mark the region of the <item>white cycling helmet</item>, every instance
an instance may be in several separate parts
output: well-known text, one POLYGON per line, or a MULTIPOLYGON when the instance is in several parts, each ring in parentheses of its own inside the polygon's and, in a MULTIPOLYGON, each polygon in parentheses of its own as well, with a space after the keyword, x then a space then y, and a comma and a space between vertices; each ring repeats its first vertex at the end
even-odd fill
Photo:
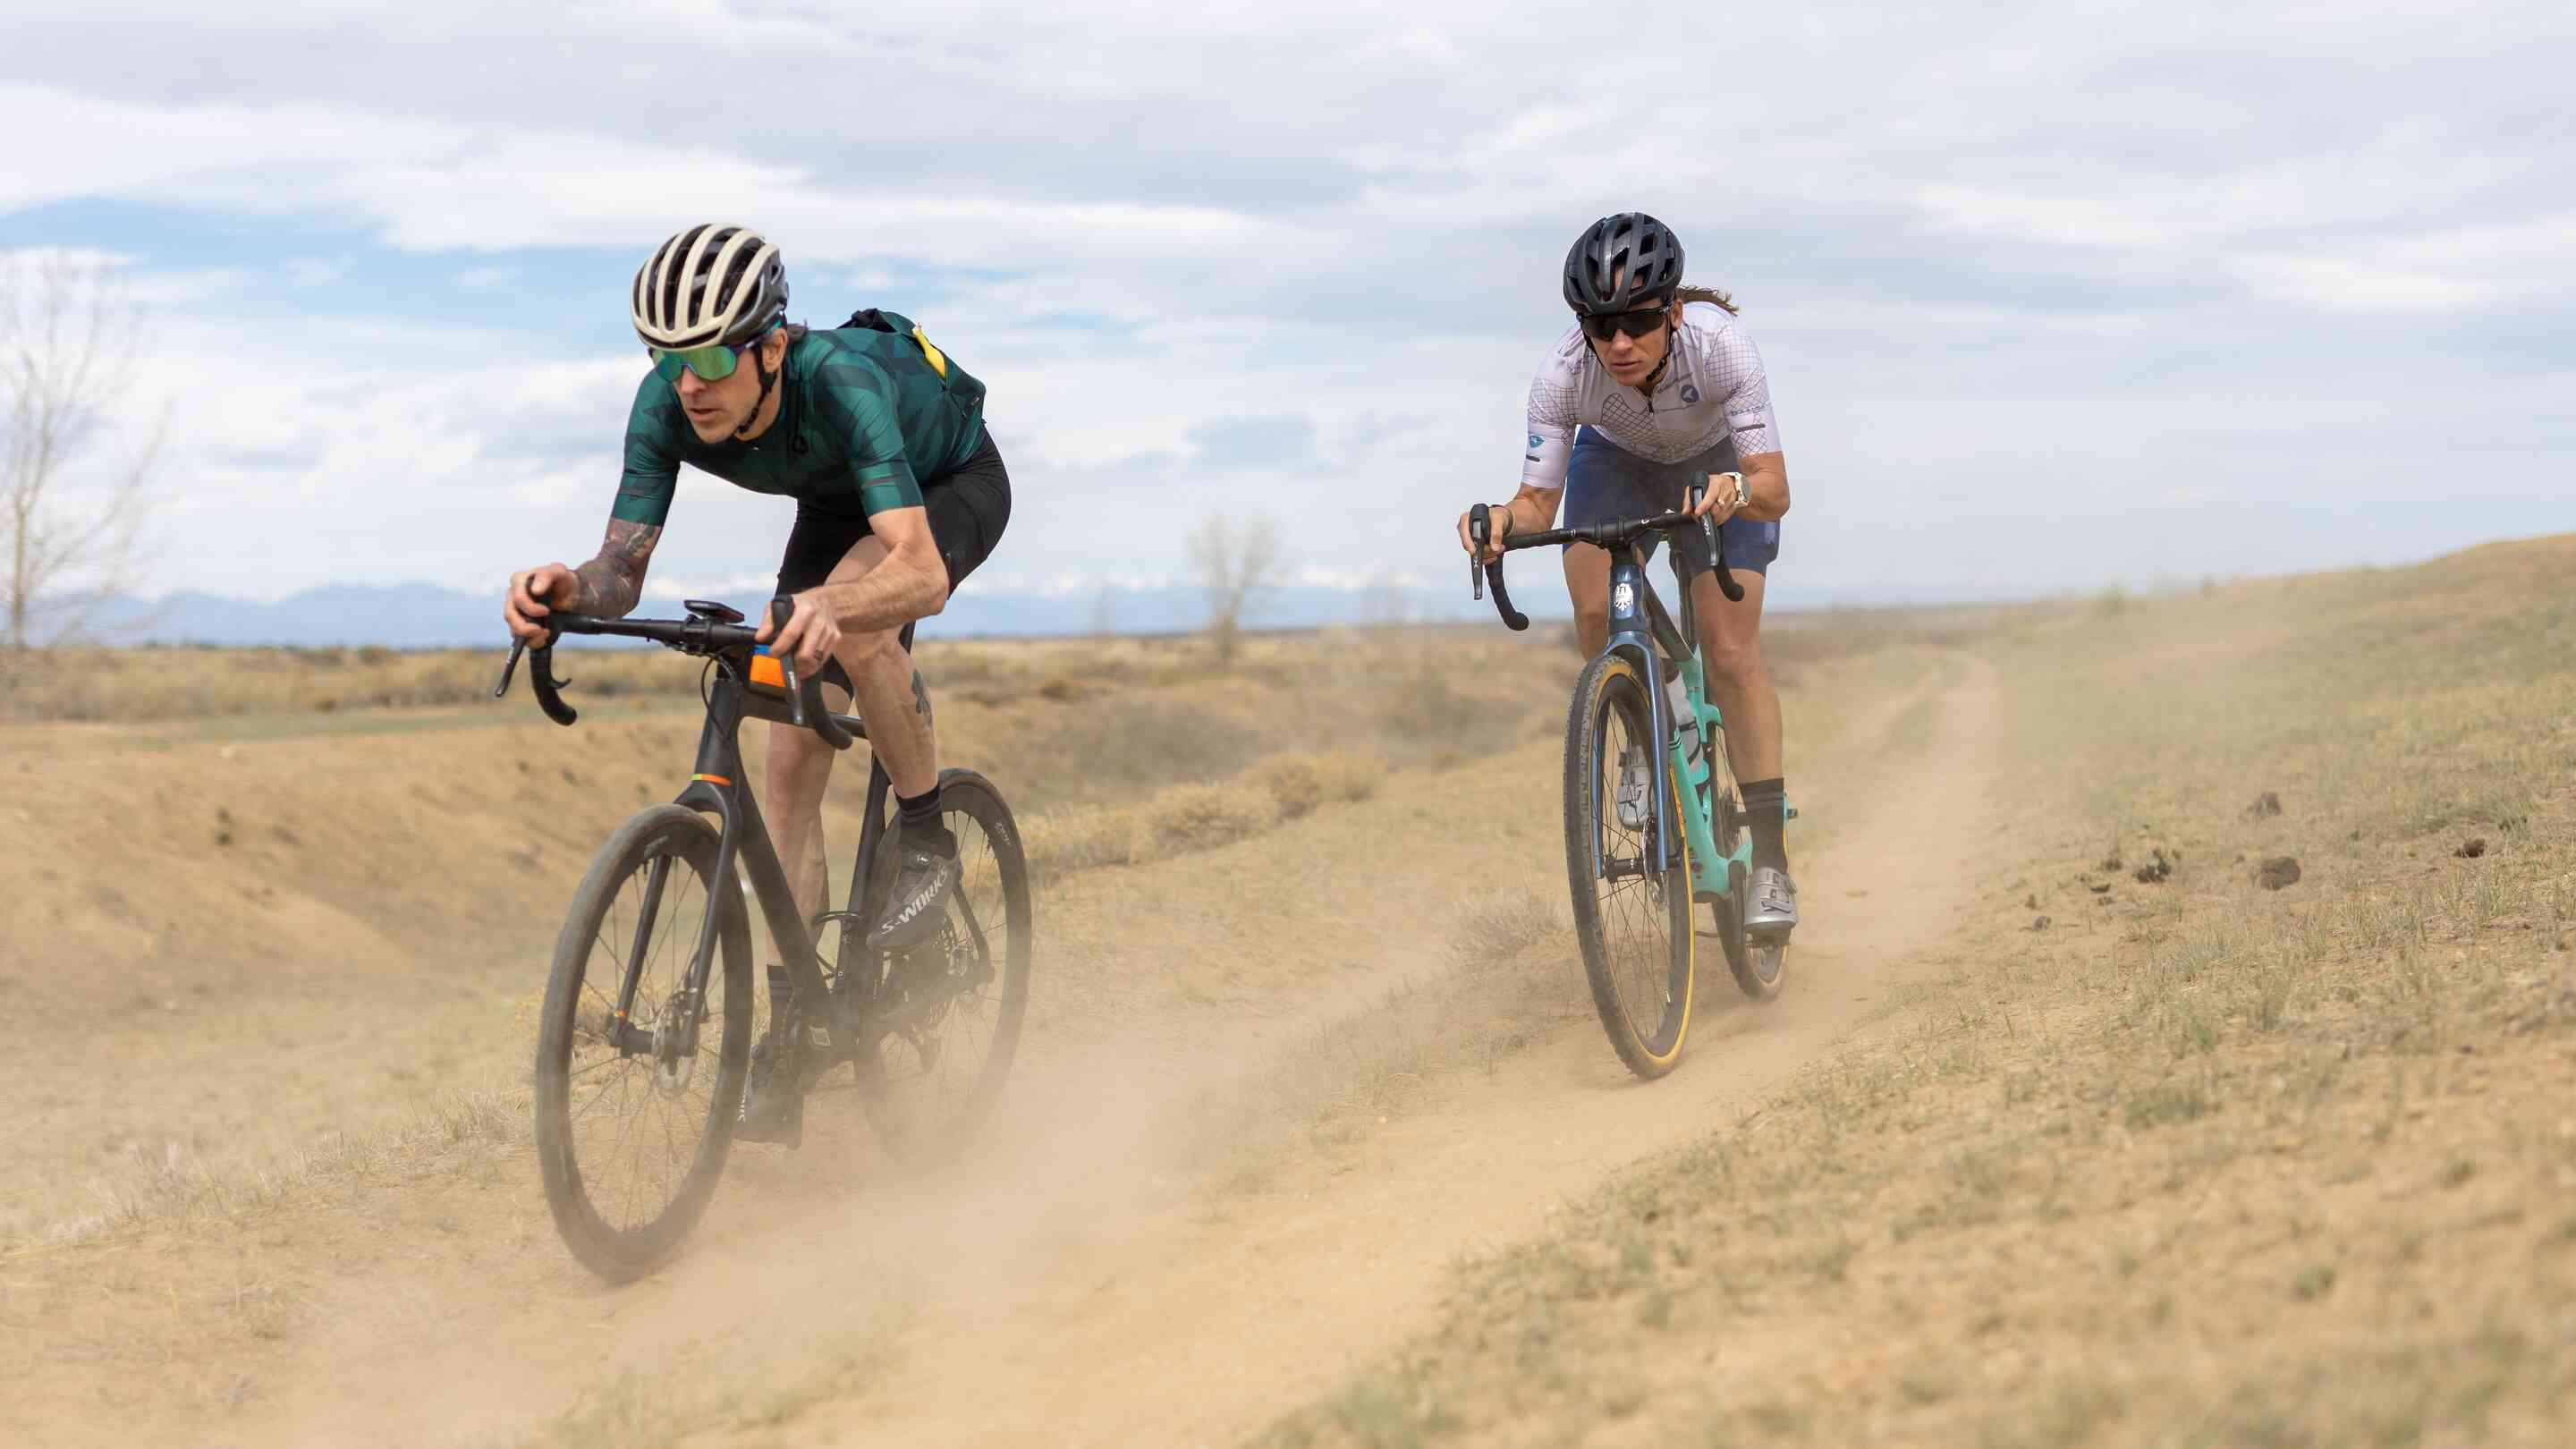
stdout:
POLYGON ((745 227, 709 224, 688 228, 664 242, 637 273, 632 292, 632 322, 647 347, 679 351, 721 343, 737 345, 754 338, 783 317, 788 295, 780 249, 745 227))

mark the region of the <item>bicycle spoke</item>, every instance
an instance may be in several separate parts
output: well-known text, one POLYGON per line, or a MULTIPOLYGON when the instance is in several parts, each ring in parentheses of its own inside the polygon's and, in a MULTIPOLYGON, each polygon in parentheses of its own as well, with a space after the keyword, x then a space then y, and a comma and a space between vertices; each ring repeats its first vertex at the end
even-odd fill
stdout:
MULTIPOLYGON (((1628 776, 1632 756, 1671 781, 1666 759, 1639 718, 1641 701, 1615 684, 1605 687, 1589 739, 1588 822, 1595 863, 1591 878, 1593 949, 1599 953, 1599 987, 1605 991, 1604 1012, 1615 1012, 1639 1043, 1664 1039, 1677 1026, 1671 891, 1679 888, 1665 869, 1660 821, 1630 829, 1618 818, 1621 802, 1633 785, 1628 776)), ((1608 1022, 1616 1040, 1621 1026, 1608 1022)))

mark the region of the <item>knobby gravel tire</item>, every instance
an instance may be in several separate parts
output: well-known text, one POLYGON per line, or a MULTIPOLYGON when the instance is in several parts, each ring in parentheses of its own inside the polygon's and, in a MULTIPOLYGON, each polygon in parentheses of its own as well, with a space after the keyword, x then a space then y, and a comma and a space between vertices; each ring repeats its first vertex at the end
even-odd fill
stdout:
POLYGON ((1646 687, 1626 655, 1606 654, 1591 660, 1578 680, 1569 710, 1565 747, 1564 814, 1566 859, 1574 921, 1596 1010, 1619 1058, 1640 1078, 1658 1079, 1677 1065, 1687 1038, 1695 994, 1696 939, 1691 918, 1691 878, 1686 835, 1677 840, 1672 868, 1604 890, 1591 865, 1596 852, 1617 854, 1622 836, 1644 861, 1644 838, 1617 825, 1612 801, 1601 798, 1605 775, 1615 780, 1620 762, 1606 758, 1608 727, 1616 721, 1630 740, 1642 744, 1677 796, 1679 788, 1662 742, 1654 739, 1646 687), (1648 937, 1661 937, 1660 953, 1648 937))
POLYGON ((560 1234, 577 1259, 604 1278, 622 1282, 651 1270, 672 1255, 705 1211, 725 1165, 739 1113, 755 1023, 751 939, 740 892, 731 881, 714 880, 720 835, 706 817, 678 805, 662 805, 631 816, 603 845, 577 890, 556 949, 540 1024, 534 1079, 536 1142, 546 1198, 560 1234), (622 953, 633 943, 615 928, 621 909, 640 915, 635 905, 656 856, 671 859, 662 905, 645 946, 656 963, 653 999, 640 992, 635 1003, 639 1026, 685 974, 695 950, 698 922, 678 910, 692 881, 702 910, 717 912, 716 962, 708 984, 710 1010, 687 1081, 677 1089, 660 1088, 649 1056, 617 1057, 601 1033, 623 979, 622 953), (613 1183, 597 1117, 626 1104, 653 1110, 658 1093, 662 1150, 677 1178, 657 1204, 630 1182, 622 1195, 613 1183), (603 1079, 629 1095, 609 1102, 603 1079))

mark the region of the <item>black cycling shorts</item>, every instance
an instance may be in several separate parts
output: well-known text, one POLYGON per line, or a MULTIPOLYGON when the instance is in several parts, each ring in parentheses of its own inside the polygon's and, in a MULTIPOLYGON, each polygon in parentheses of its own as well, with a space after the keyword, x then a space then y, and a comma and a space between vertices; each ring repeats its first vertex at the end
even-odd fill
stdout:
MULTIPOLYGON (((952 592, 988 557, 1004 531, 1010 514, 1011 492, 1006 470, 988 430, 978 449, 956 470, 921 481, 923 504, 952 592)), ((822 584, 856 544, 871 532, 866 514, 827 511, 801 502, 779 568, 775 594, 791 595, 822 584)))

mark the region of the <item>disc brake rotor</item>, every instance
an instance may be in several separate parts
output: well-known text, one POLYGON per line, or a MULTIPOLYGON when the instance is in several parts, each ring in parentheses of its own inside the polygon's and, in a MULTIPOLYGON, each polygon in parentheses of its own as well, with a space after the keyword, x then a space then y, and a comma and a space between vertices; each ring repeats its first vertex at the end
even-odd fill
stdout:
POLYGON ((653 1030, 653 1082, 656 1089, 667 1095, 676 1096, 686 1091, 694 1075, 699 1054, 686 1050, 688 1044, 678 1040, 673 1024, 684 1015, 682 1008, 686 993, 680 990, 665 1000, 653 1030))

